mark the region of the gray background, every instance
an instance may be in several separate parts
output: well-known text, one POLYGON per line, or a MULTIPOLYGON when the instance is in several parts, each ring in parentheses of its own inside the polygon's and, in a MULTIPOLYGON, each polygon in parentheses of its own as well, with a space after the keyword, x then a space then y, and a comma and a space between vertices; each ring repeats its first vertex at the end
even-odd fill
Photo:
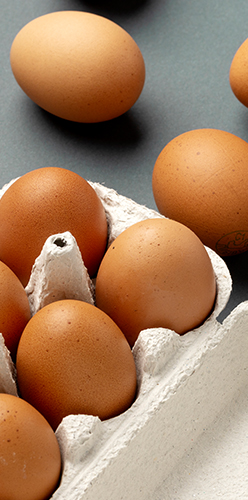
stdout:
MULTIPOLYGON (((152 192, 151 180, 154 164, 158 155, 169 140, 182 133, 192 129, 208 127, 226 130, 248 141, 248 110, 237 101, 229 86, 229 70, 232 59, 237 49, 248 36, 248 0, 88 0, 1 0, 0 61, 0 105, 0 186, 26 172, 42 166, 61 166, 75 171, 88 180, 99 182, 140 203, 152 208, 156 208, 152 192), (146 65, 146 82, 140 98, 130 111, 112 122, 88 125, 70 123, 54 117, 37 107, 19 88, 12 74, 9 61, 9 53, 12 41, 19 30, 28 22, 41 15, 58 10, 83 10, 103 15, 125 28, 140 46, 146 65)), ((240 301, 248 299, 248 257, 246 253, 239 256, 225 258, 233 278, 233 292, 228 305, 221 319, 240 301)))

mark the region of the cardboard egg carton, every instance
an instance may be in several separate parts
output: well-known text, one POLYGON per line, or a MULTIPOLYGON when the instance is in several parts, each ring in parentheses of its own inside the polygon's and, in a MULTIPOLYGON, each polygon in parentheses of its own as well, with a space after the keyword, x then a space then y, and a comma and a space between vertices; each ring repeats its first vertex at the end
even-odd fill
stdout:
MULTIPOLYGON (((126 412, 114 418, 103 421, 91 415, 70 415, 63 419, 55 432, 62 452, 63 470, 60 486, 52 496, 53 500, 154 500, 193 499, 198 489, 190 490, 189 483, 185 480, 188 490, 185 498, 181 479, 186 468, 193 476, 195 455, 199 469, 203 450, 196 448, 205 432, 213 426, 218 416, 223 414, 236 396, 246 390, 248 369, 248 305, 244 303, 237 307, 221 325, 217 319, 229 299, 232 286, 230 274, 224 261, 213 251, 207 248, 215 273, 217 285, 217 295, 214 310, 202 325, 182 336, 168 329, 160 328, 143 330, 132 349, 136 365, 138 387, 136 400, 126 412)), ((48 237, 40 256, 36 259, 26 290, 33 314, 49 302, 65 298, 73 298, 94 303, 94 283, 90 280, 75 239, 71 233, 66 232, 48 237)), ((109 245, 125 229, 134 223, 146 218, 163 217, 155 211, 140 205, 97 183, 91 183, 104 205, 108 222, 109 245)), ((1 337, 0 346, 0 391, 16 394, 15 369, 1 337)), ((226 490, 230 475, 228 471, 223 480, 225 484, 224 498, 244 498, 242 487, 235 486, 235 491, 230 485, 230 497, 226 490)), ((216 467, 204 488, 208 491, 210 484, 219 484, 218 471, 216 467)), ((2 189, 0 196, 7 189, 8 185, 2 189)), ((199 498, 211 498, 202 494, 199 498)), ((222 498, 220 491, 216 498, 222 498)), ((211 500, 215 498, 212 490, 211 500)))

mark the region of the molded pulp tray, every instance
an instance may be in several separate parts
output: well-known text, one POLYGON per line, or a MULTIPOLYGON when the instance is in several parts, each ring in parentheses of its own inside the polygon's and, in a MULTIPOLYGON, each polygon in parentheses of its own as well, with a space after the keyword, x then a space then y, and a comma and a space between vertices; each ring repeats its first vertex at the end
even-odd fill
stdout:
MULTIPOLYGON (((229 271, 222 259, 207 247, 214 269, 217 282, 217 297, 214 310, 209 318, 198 328, 181 336, 170 330, 161 328, 145 330, 141 332, 133 350, 138 375, 138 395, 131 408, 117 417, 102 422, 98 417, 83 415, 71 415, 65 418, 56 431, 63 458, 63 472, 60 486, 52 496, 52 500, 181 500, 225 498, 235 500, 248 498, 247 467, 248 445, 248 423, 245 418, 245 413, 248 408, 247 385, 248 350, 248 303, 241 303, 221 325, 216 319, 227 303, 232 287, 229 271)), ((93 303, 94 284, 90 281, 74 237, 69 232, 49 237, 34 265, 30 280, 26 288, 33 314, 47 303, 62 298, 76 298, 93 303), (64 246, 56 246, 58 236, 64 240, 64 246)), ((106 211, 109 227, 109 243, 128 226, 142 219, 162 216, 156 212, 138 204, 97 183, 91 183, 102 201, 106 211)), ((0 349, 0 391, 16 394, 15 369, 2 339, 0 349)), ((1 194, 7 189, 8 185, 2 189, 1 194)))

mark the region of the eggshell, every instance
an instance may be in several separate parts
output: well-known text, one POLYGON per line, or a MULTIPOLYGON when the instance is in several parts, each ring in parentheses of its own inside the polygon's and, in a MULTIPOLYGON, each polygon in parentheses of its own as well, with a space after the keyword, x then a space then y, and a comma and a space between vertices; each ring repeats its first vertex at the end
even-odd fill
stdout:
POLYGON ((11 353, 13 359, 15 359, 16 352, 19 340, 23 330, 31 316, 29 301, 23 286, 20 281, 10 268, 0 261, 0 331, 4 337, 6 346, 11 353))
POLYGON ((203 245, 197 236, 188 228, 177 222, 166 219, 160 219, 156 218, 136 223, 121 233, 108 249, 100 265, 96 280, 95 297, 97 306, 108 314, 119 326, 127 338, 131 346, 133 346, 141 330, 148 328, 162 327, 171 329, 181 334, 198 326, 206 319, 213 307, 216 294, 216 285, 214 273, 210 259, 203 245))
POLYGON ((227 256, 241 253, 248 249, 248 169, 248 143, 242 139, 230 133, 221 130, 209 129, 199 129, 190 131, 180 135, 169 142, 159 154, 154 167, 152 180, 153 192, 156 203, 160 213, 184 224, 196 233, 205 245, 213 249, 221 256, 227 256))
POLYGON ((229 75, 229 79, 231 88, 234 94, 241 103, 247 107, 248 107, 248 37, 238 49, 235 54, 232 61, 230 68, 229 75))
POLYGON ((13 73, 19 85, 30 98, 41 107, 53 114, 62 118, 78 122, 99 122, 114 118, 124 113, 131 108, 138 98, 143 88, 145 77, 145 64, 140 50, 133 38, 122 28, 111 20, 91 13, 79 11, 62 11, 47 14, 33 20, 23 27, 14 39, 10 53, 10 60, 13 73))
POLYGON ((96 273, 105 250, 107 242, 107 222, 105 212, 102 203, 89 183, 79 175, 66 169, 55 167, 44 167, 27 173, 14 182, 3 195, 0 201, 0 260, 10 267, 19 278, 24 286, 27 286, 33 264, 40 253, 47 238, 52 235, 69 230, 76 239, 85 264, 91 277, 96 273))
POLYGON ((136 371, 133 356, 128 342, 116 324, 103 312, 91 304, 77 300, 68 299, 55 302, 44 307, 34 315, 24 330, 18 346, 16 366, 17 370, 17 381, 21 396, 41 412, 55 430, 65 416, 72 414, 89 414, 97 416, 102 419, 107 419, 117 415, 127 410, 134 400, 136 389, 136 371))
POLYGON ((1 500, 9 499, 14 500, 47 500, 57 487, 59 482, 61 470, 61 455, 57 439, 52 429, 46 420, 39 412, 26 402, 15 396, 7 394, 0 394, 0 479, 1 483, 0 492, 0 496, 1 500))

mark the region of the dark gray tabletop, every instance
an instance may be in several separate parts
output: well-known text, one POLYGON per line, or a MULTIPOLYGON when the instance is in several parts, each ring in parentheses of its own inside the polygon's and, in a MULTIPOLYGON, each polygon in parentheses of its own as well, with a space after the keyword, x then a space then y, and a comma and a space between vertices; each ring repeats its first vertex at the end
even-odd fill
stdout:
MULTIPOLYGON (((87 0, 1 0, 0 69, 1 78, 0 91, 0 128, 0 186, 32 169, 44 166, 61 166, 75 171, 88 180, 102 183, 146 206, 156 208, 152 192, 151 180, 154 164, 158 155, 167 142, 176 136, 191 129, 208 127, 222 129, 248 140, 248 110, 237 101, 229 86, 229 70, 232 59, 237 49, 248 36, 248 1, 241 0, 87 0), (141 49, 146 65, 146 82, 140 98, 129 112, 112 122, 90 125, 70 123, 54 117, 40 109, 19 88, 12 74, 9 61, 9 53, 12 41, 19 30, 28 22, 41 15, 58 10, 81 10, 101 14, 119 24, 130 33, 141 49)), ((240 302, 248 298, 248 254, 226 258, 233 280, 233 292, 223 317, 240 302)))

